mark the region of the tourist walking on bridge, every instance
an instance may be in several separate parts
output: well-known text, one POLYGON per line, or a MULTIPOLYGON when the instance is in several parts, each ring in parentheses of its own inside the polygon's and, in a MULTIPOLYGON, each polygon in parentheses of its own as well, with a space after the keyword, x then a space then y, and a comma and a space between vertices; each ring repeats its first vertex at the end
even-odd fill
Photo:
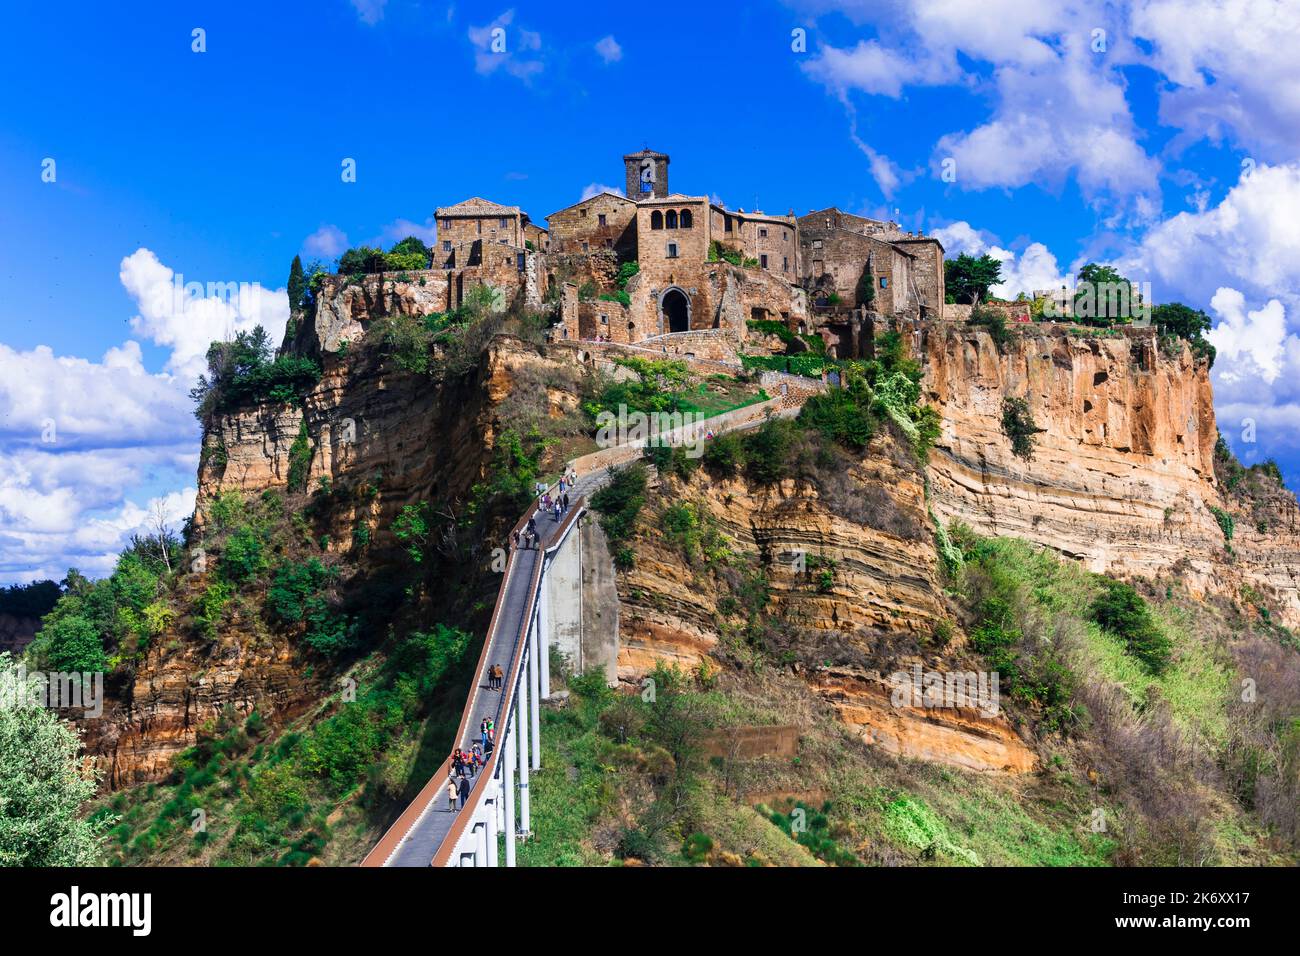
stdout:
POLYGON ((470 793, 470 786, 468 781, 464 777, 460 781, 459 790, 460 804, 462 809, 466 806, 470 793))
POLYGON ((448 779, 447 791, 449 802, 449 810, 453 812, 457 810, 457 802, 458 790, 456 782, 454 778, 450 777, 448 779))

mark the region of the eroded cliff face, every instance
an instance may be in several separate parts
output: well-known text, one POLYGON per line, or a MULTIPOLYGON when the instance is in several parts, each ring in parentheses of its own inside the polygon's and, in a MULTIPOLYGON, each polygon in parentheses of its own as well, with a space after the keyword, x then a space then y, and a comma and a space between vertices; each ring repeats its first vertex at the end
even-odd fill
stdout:
POLYGON ((688 500, 727 538, 737 559, 717 577, 691 565, 671 543, 650 529, 637 538, 635 568, 619 577, 620 616, 619 677, 635 683, 662 659, 689 669, 744 655, 743 611, 737 612, 725 578, 762 568, 770 599, 765 609, 776 622, 764 639, 768 653, 791 665, 834 714, 864 740, 892 753, 982 771, 1024 772, 1035 767, 1036 755, 1002 714, 987 716, 962 708, 894 706, 890 676, 917 668, 947 672, 983 667, 967 655, 961 639, 944 648, 929 646, 936 623, 948 617, 926 506, 923 475, 888 435, 878 438, 847 474, 857 512, 846 518, 811 482, 788 480, 771 487, 756 487, 742 479, 718 480, 698 471, 688 482, 665 480, 650 491, 657 508, 643 523, 653 529, 665 505, 688 500))
MULTIPOLYGON (((206 428, 190 560, 204 547, 214 499, 232 489, 251 499, 267 490, 286 495, 291 449, 305 417, 312 457, 307 488, 315 491, 327 477, 336 492, 312 520, 311 535, 335 559, 344 589, 393 556, 395 544, 390 528, 403 506, 418 501, 467 501, 487 469, 496 436, 509 425, 520 382, 536 393, 528 397, 559 413, 576 401, 565 369, 542 357, 536 348, 509 336, 496 338, 482 356, 479 369, 461 381, 438 386, 427 378, 392 368, 367 349, 319 350, 323 376, 301 403, 266 404, 215 417, 206 428), (374 530, 373 543, 362 556, 347 556, 353 529, 362 522, 374 530)), ((199 636, 183 611, 169 631, 157 637, 132 674, 111 686, 104 719, 83 721, 86 743, 112 788, 163 778, 176 755, 197 742, 203 727, 229 707, 241 720, 255 709, 275 728, 313 707, 338 686, 330 663, 308 653, 290 637, 268 628, 261 617, 262 593, 256 592, 233 602, 214 639, 199 636)), ((214 555, 206 555, 208 564, 183 577, 175 603, 179 608, 192 607, 212 578, 214 555)), ((307 496, 289 494, 289 511, 301 509, 307 496)), ((322 315, 322 330, 334 328, 337 316, 322 315)))
POLYGON ((1048 325, 1017 332, 1000 351, 988 333, 949 323, 931 323, 911 331, 913 350, 924 363, 926 396, 943 414, 943 433, 931 455, 930 478, 934 509, 943 520, 961 519, 982 533, 1027 538, 1084 563, 1092 570, 1120 575, 1175 575, 1195 593, 1238 597, 1247 584, 1275 601, 1287 625, 1300 624, 1300 516, 1292 496, 1279 494, 1266 532, 1217 486, 1213 467, 1217 433, 1208 368, 1183 342, 1165 352, 1152 329, 1130 329, 1114 337, 1072 335, 1048 325), (1001 426, 1003 398, 1025 398, 1040 429, 1032 461, 1016 457, 1001 426), (1223 508, 1237 519, 1230 550, 1211 507, 1223 508))

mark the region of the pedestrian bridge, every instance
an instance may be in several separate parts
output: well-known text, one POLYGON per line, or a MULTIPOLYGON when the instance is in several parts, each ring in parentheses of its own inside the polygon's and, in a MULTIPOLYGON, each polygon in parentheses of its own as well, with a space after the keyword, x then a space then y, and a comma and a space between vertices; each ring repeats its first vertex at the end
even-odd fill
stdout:
POLYGON ((463 807, 452 811, 447 798, 447 781, 453 770, 450 756, 362 862, 362 866, 497 866, 499 834, 505 833, 505 866, 515 865, 516 837, 525 838, 530 831, 529 772, 541 767, 540 702, 550 696, 549 649, 558 630, 575 626, 572 617, 581 614, 581 602, 567 602, 553 608, 549 598, 548 573, 558 562, 582 561, 577 525, 586 512, 586 492, 605 478, 599 473, 580 480, 570 494, 570 510, 558 521, 531 508, 514 529, 522 533, 530 517, 535 516, 539 537, 537 548, 512 548, 473 683, 453 745, 467 750, 480 739, 480 721, 490 716, 496 726, 496 745, 472 783, 463 807), (488 672, 493 664, 501 664, 505 677, 499 690, 489 689, 488 672))
MULTIPOLYGON (((491 716, 496 728, 496 747, 472 782, 469 795, 460 809, 450 809, 446 789, 453 768, 450 755, 360 865, 364 866, 498 866, 498 836, 504 833, 504 865, 515 866, 516 843, 530 834, 529 774, 541 767, 540 702, 550 697, 549 647, 579 648, 573 658, 580 668, 590 662, 582 659, 583 631, 594 623, 583 621, 581 521, 587 513, 587 496, 606 482, 613 471, 643 457, 644 440, 605 449, 574 462, 579 478, 570 492, 570 509, 558 522, 532 505, 513 530, 521 533, 533 516, 540 536, 537 548, 516 548, 510 552, 487 635, 452 748, 468 749, 478 740, 481 719, 491 716), (499 663, 505 674, 502 689, 489 689, 488 671, 499 663)), ((719 433, 758 426, 768 415, 791 416, 803 400, 793 406, 778 397, 697 422, 696 431, 719 433)), ((683 429, 660 437, 673 445, 688 438, 683 429)))

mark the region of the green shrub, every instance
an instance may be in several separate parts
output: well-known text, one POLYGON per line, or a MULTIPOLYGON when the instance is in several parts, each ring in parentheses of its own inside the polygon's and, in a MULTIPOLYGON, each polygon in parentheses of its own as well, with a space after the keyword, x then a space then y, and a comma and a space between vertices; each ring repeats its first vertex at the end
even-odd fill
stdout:
POLYGON ((41 634, 41 639, 45 662, 51 670, 65 672, 86 672, 95 673, 107 671, 108 665, 103 642, 99 632, 90 620, 76 616, 67 616, 44 625, 41 634))
POLYGON ((794 424, 787 420, 770 417, 758 428, 743 438, 747 477, 759 484, 772 484, 790 476, 790 454, 794 441, 794 424))
POLYGON ((1004 398, 1002 405, 1002 431, 1011 441, 1013 454, 1026 460, 1032 460, 1036 443, 1034 436, 1046 430, 1037 427, 1027 401, 1017 398, 1004 398))
POLYGON ((1011 334, 1007 325, 1006 314, 1001 310, 977 305, 972 311, 968 320, 968 325, 983 328, 989 333, 999 350, 1010 340, 1011 334))
POLYGON ((227 583, 238 586, 246 583, 266 569, 267 563, 263 538, 253 526, 245 525, 238 528, 228 536, 224 544, 218 568, 220 578, 227 583))
POLYGON ((1090 611, 1097 624, 1123 640, 1129 652, 1148 667, 1154 673, 1161 673, 1170 663, 1171 647, 1169 639, 1159 627, 1142 597, 1129 584, 1098 576, 1103 591, 1092 603, 1090 611))
POLYGON ((745 461, 744 445, 740 436, 733 432, 729 432, 718 435, 707 442, 704 453, 701 460, 705 467, 724 476, 732 477, 744 469, 745 461))
POLYGON ((1234 519, 1231 514, 1215 506, 1209 506, 1216 520, 1226 541, 1231 541, 1234 535, 1235 525, 1234 519))
POLYGON ((417 563, 421 563, 425 555, 425 549, 431 533, 430 520, 430 509, 427 501, 405 505, 393 524, 393 531, 398 540, 405 544, 408 555, 417 563))
POLYGON ((291 492, 306 492, 312 458, 312 450, 305 416, 304 415, 297 435, 289 450, 288 487, 291 492))
POLYGON ((609 483, 592 495, 590 501, 592 508, 601 514, 601 525, 612 544, 621 542, 632 534, 638 516, 645 502, 647 476, 646 467, 638 462, 620 470, 613 470, 609 483))
POLYGON ((870 400, 865 391, 840 388, 810 397, 801 409, 797 420, 800 426, 814 430, 851 449, 860 451, 866 447, 874 435, 876 422, 869 406, 870 400))
POLYGON ((318 382, 321 374, 319 366, 310 359, 288 354, 272 359, 273 349, 265 330, 259 325, 249 332, 238 332, 232 341, 211 343, 206 356, 208 369, 189 394, 196 404, 195 416, 204 422, 213 412, 228 412, 252 403, 267 401, 286 403, 299 399, 318 382))

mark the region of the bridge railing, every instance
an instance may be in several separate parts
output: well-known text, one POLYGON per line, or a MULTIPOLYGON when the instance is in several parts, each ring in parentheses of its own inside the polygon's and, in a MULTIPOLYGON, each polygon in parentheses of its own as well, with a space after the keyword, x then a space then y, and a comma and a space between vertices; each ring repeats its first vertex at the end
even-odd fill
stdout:
MULTIPOLYGON (((534 628, 538 598, 546 563, 545 556, 559 548, 584 510, 586 501, 585 496, 571 505, 570 511, 565 515, 551 545, 539 550, 535 563, 508 673, 503 685, 497 720, 501 730, 491 755, 476 778, 468 799, 432 861, 433 866, 453 865, 457 861, 456 851, 463 842, 466 829, 481 816, 483 802, 492 786, 511 786, 508 775, 500 772, 503 757, 509 765, 508 749, 516 744, 515 734, 522 736, 528 733, 514 726, 510 716, 520 695, 520 683, 528 678, 527 658, 530 653, 549 654, 549 646, 543 634, 530 642, 529 633, 534 628)), ((494 862, 497 851, 494 826, 488 852, 494 862)), ((468 706, 457 739, 462 739, 467 720, 473 720, 468 706)), ((528 713, 520 710, 516 719, 528 719, 528 713)), ((542 661, 533 661, 533 667, 542 667, 542 661)), ((507 831, 506 840, 514 839, 515 835, 507 831)), ((520 752, 520 761, 527 761, 527 755, 520 752)), ((512 795, 503 797, 508 801, 512 795)))
MULTIPOLYGON (((434 856, 432 865, 447 865, 471 820, 479 816, 490 782, 498 777, 500 760, 508 741, 511 709, 514 705, 529 643, 528 636, 536 611, 536 602, 547 555, 564 541, 573 525, 585 509, 586 501, 584 497, 573 503, 560 525, 552 544, 538 550, 530 578, 528 595, 517 633, 513 635, 513 650, 494 719, 498 728, 496 743, 483 768, 476 776, 468 797, 434 856)), ((448 756, 413 800, 361 863, 365 867, 384 866, 423 815, 434 806, 444 791, 452 769, 452 759, 448 756)), ((459 746, 476 716, 475 690, 486 684, 492 648, 503 624, 500 619, 511 582, 518 568, 521 549, 511 548, 487 632, 452 747, 459 746)), ((522 533, 538 509, 532 504, 513 528, 509 537, 512 542, 515 532, 522 533)), ((488 852, 495 854, 495 845, 488 852)))

